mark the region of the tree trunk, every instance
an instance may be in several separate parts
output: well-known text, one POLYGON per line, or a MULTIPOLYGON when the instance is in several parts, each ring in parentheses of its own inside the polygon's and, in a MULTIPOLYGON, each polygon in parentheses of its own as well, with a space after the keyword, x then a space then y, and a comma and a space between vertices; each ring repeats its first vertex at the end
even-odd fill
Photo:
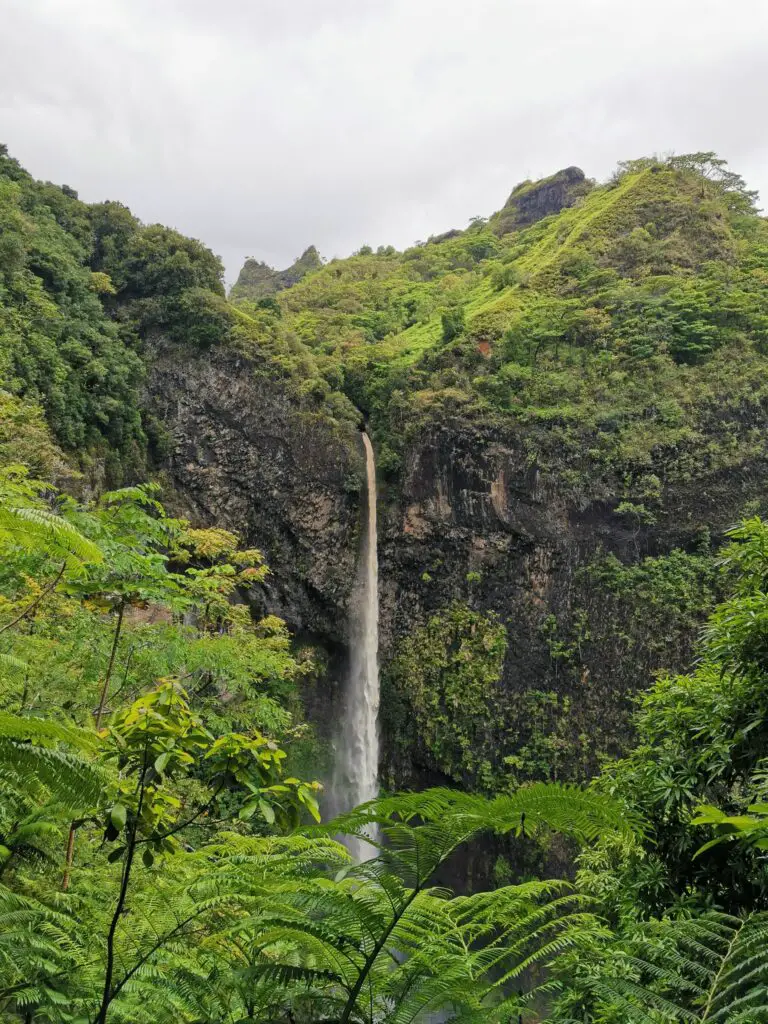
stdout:
POLYGON ((101 723, 106 705, 109 687, 116 657, 118 645, 122 627, 125 607, 125 601, 121 600, 118 611, 118 615, 110 657, 100 697, 100 701, 95 720, 95 725, 97 730, 101 727, 101 723))
POLYGON ((137 834, 138 822, 141 814, 144 796, 144 774, 146 770, 146 764, 142 764, 141 770, 140 793, 136 812, 131 825, 120 889, 116 906, 111 921, 107 939, 107 955, 104 985, 100 1010, 93 1024, 105 1024, 109 1007, 114 995, 112 984, 114 969, 114 943, 117 928, 125 906, 133 862, 137 844, 137 834))
POLYGON ((75 839, 75 825, 72 823, 69 830, 66 853, 64 874, 62 880, 62 891, 66 892, 69 888, 72 864, 73 862, 75 839))

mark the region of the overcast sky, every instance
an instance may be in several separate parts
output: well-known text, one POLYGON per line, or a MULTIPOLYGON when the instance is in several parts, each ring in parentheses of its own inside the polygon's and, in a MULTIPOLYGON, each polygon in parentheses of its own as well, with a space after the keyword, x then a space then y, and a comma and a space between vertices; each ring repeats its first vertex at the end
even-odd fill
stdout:
POLYGON ((592 176, 606 177, 621 158, 714 148, 768 198, 768 0, 398 0, 0 0, 0 138, 35 176, 74 186, 85 200, 120 199, 145 221, 166 223, 203 240, 224 258, 230 282, 248 254, 282 268, 312 243, 327 257, 347 255, 363 243, 402 246, 498 209, 515 183, 576 163, 592 176))

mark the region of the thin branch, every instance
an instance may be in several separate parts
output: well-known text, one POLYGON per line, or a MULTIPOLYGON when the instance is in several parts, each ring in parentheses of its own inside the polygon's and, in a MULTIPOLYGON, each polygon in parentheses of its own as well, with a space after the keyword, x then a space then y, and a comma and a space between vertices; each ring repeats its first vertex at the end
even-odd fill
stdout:
POLYGON ((149 959, 156 952, 176 934, 187 925, 205 912, 208 908, 204 907, 197 910, 164 935, 160 937, 156 943, 142 956, 137 961, 126 973, 121 980, 113 987, 111 998, 113 1001, 125 985, 149 959))
POLYGON ((108 665, 100 697, 100 701, 95 721, 95 726, 98 731, 100 727, 105 708, 109 686, 114 665, 122 626, 126 602, 124 598, 120 602, 117 621, 108 665))
POLYGON ((125 661, 124 673, 122 682, 112 696, 113 700, 119 696, 125 688, 128 682, 128 678, 132 661, 137 648, 139 644, 133 644, 128 651, 125 661))
MULTIPOLYGON (((121 602, 108 665, 103 686, 98 710, 95 721, 96 730, 100 728, 110 681, 115 661, 122 624, 125 606, 124 598, 121 602)), ((67 891, 69 887, 74 856, 76 827, 72 822, 69 830, 65 860, 65 867, 62 882, 62 891, 67 891)))
POLYGON ((228 760, 223 773, 222 780, 216 790, 211 796, 206 804, 201 807, 192 817, 168 830, 163 835, 159 836, 148 837, 144 839, 137 840, 136 845, 140 845, 164 840, 176 834, 192 824, 212 807, 215 801, 224 788, 226 780, 226 772, 229 762, 228 760))
POLYGON ((131 825, 119 893, 107 936, 107 954, 104 984, 101 1005, 94 1024, 105 1024, 109 1007, 114 997, 113 992, 112 979, 114 967, 114 942, 118 924, 125 907, 133 862, 136 850, 136 836, 145 794, 146 761, 149 738, 147 735, 145 745, 138 785, 139 794, 136 811, 131 825))
POLYGON ((70 883, 71 871, 74 854, 75 839, 76 827, 74 821, 70 825, 65 860, 65 866, 61 888, 63 892, 68 891, 70 883))
POLYGON ((65 560, 60 570, 54 580, 44 588, 28 606, 15 618, 0 629, 1 634, 16 625, 26 617, 33 612, 45 597, 54 590, 61 580, 67 568, 67 561, 65 560))

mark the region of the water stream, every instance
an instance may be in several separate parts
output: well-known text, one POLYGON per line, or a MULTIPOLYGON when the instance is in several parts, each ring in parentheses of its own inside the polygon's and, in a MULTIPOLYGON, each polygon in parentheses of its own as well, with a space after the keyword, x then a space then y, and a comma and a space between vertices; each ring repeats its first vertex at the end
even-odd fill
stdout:
MULTIPOLYGON (((377 796, 379 748, 378 728, 379 692, 378 651, 378 620, 379 616, 378 587, 376 470, 373 447, 367 434, 363 431, 362 438, 365 450, 367 489, 366 527, 363 538, 357 585, 350 612, 350 667, 346 690, 344 712, 339 733, 332 791, 332 801, 335 812, 347 810, 377 796)), ((363 840, 350 839, 345 842, 356 859, 364 859, 372 854, 372 848, 363 840)))

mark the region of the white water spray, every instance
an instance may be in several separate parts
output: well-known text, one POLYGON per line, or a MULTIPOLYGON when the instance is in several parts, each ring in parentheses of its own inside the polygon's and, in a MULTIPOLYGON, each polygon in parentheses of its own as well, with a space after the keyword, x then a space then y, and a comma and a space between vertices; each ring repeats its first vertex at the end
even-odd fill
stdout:
MULTIPOLYGON (((378 769, 379 749, 378 726, 379 693, 378 654, 378 616, 377 501, 375 461, 372 443, 364 431, 362 435, 366 458, 367 496, 367 528, 364 536, 358 581, 350 616, 350 668, 343 719, 341 724, 332 789, 336 812, 344 811, 378 796, 378 769)), ((347 839, 346 845, 358 860, 372 856, 372 848, 363 840, 347 839)))

